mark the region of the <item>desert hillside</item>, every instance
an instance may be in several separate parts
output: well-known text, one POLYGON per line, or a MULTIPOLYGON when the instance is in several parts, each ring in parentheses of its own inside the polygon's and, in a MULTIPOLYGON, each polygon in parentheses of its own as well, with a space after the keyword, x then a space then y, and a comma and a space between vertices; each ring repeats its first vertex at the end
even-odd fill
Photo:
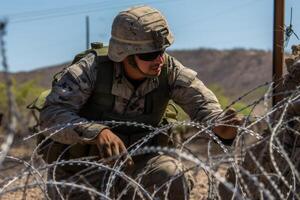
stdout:
MULTIPOLYGON (((239 49, 227 50, 198 49, 196 50, 181 50, 169 51, 169 54, 174 56, 185 65, 193 69, 198 72, 198 76, 207 86, 217 85, 223 89, 226 95, 231 97, 233 99, 245 92, 258 85, 271 80, 272 68, 272 54, 268 51, 239 49)), ((25 72, 19 72, 13 74, 14 79, 16 79, 18 83, 22 83, 28 80, 36 79, 38 84, 43 87, 50 87, 52 78, 53 75, 65 66, 67 66, 69 62, 66 61, 66 63, 53 66, 42 67, 36 70, 25 72)), ((0 80, 3 80, 2 75, 0 72, 0 80)))
POLYGON ((208 85, 217 84, 223 88, 229 96, 239 96, 239 94, 247 91, 258 85, 271 80, 272 76, 272 56, 271 52, 256 50, 250 50, 238 49, 221 51, 206 49, 201 49, 197 50, 184 50, 169 52, 181 61, 185 65, 190 67, 198 72, 198 75, 201 80, 208 85))

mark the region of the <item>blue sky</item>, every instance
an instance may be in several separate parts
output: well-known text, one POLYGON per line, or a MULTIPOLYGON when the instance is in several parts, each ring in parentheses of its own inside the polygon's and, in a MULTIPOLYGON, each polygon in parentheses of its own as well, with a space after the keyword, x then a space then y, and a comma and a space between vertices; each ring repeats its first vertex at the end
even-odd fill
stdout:
MULTIPOLYGON (((115 15, 121 10, 133 5, 147 4, 159 9, 166 16, 172 31, 175 36, 175 42, 170 49, 185 49, 208 48, 226 49, 237 48, 250 48, 272 50, 273 6, 273 0, 151 0, 84 0, 66 0, 62 1, 56 0, 14 0, 6 1, 2 0, 0 4, 0 19, 7 18, 9 21, 5 38, 8 62, 11 71, 27 71, 35 68, 48 66, 65 62, 71 60, 75 54, 84 50, 86 45, 85 36, 85 16, 90 15, 90 41, 101 41, 107 44, 109 40, 112 22, 115 15)), ((295 20, 300 18, 300 0, 286 0, 286 22, 289 23, 290 9, 293 5, 293 23, 295 32, 300 36, 300 21, 295 20)), ((290 38, 290 44, 297 43, 296 37, 290 38)))

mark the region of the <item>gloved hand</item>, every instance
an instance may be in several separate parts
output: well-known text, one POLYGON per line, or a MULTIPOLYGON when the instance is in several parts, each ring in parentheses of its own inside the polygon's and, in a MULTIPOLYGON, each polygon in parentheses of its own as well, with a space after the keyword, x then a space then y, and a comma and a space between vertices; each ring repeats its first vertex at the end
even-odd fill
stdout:
POLYGON ((230 125, 236 125, 234 126, 241 125, 243 122, 243 117, 237 114, 234 108, 229 108, 225 113, 222 120, 221 119, 221 123, 227 124, 230 126, 224 125, 219 125, 214 127, 213 130, 217 135, 223 139, 234 139, 236 136, 237 132, 237 128, 230 125))
MULTIPOLYGON (((112 156, 117 156, 123 153, 125 153, 128 151, 127 150, 124 144, 120 138, 109 129, 103 129, 99 134, 97 137, 95 142, 96 142, 97 147, 98 147, 101 158, 108 158, 112 156)), ((129 158, 127 164, 129 166, 133 165, 133 162, 131 158, 129 158)), ((125 156, 123 156, 123 159, 127 157, 125 156)))

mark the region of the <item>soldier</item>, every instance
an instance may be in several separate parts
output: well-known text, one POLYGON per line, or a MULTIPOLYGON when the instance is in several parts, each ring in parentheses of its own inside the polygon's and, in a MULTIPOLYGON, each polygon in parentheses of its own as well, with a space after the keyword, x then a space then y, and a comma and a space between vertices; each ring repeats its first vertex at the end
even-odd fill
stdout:
MULTIPOLYGON (((292 45, 293 54, 285 59, 287 70, 288 73, 283 77, 283 86, 282 90, 284 95, 285 100, 281 102, 275 107, 276 111, 272 117, 271 123, 265 125, 266 128, 256 130, 261 134, 263 138, 250 148, 247 148, 244 158, 240 164, 243 169, 247 170, 250 175, 243 173, 238 177, 233 168, 229 168, 226 175, 227 181, 235 185, 236 183, 240 192, 243 191, 247 198, 256 200, 261 199, 271 199, 270 194, 276 199, 299 199, 300 189, 300 182, 299 177, 295 178, 294 174, 299 173, 300 169, 300 164, 299 160, 300 152, 300 140, 299 136, 300 126, 299 120, 300 112, 300 100, 299 96, 300 78, 300 51, 294 51, 300 49, 300 45, 292 45), (273 145, 281 145, 282 149, 278 148, 272 152, 274 159, 273 161, 271 157, 270 150, 271 133, 274 135, 273 145), (280 129, 273 133, 273 127, 278 126, 278 122, 280 129), (254 182, 252 177, 256 177, 256 179, 260 184, 254 182), (289 106, 284 113, 285 108, 285 104, 289 106), (262 185, 264 185, 264 189, 265 193, 262 192, 262 185)), ((238 197, 232 198, 233 193, 226 188, 220 183, 220 196, 224 199, 239 199, 238 197)))
MULTIPOLYGON (((77 126, 67 128, 52 136, 48 148, 43 152, 45 160, 49 163, 55 161, 62 152, 61 159, 74 159, 98 154, 102 158, 108 158, 126 153, 129 146, 148 134, 146 128, 133 127, 129 126, 104 125, 100 120, 134 121, 158 127, 169 100, 171 99, 185 110, 194 121, 205 122, 216 118, 223 112, 215 95, 196 77, 197 72, 185 67, 173 57, 164 52, 172 44, 174 39, 164 16, 157 10, 148 6, 138 6, 121 12, 115 17, 112 27, 107 56, 97 56, 95 52, 88 53, 81 59, 63 70, 54 82, 50 93, 40 114, 40 121, 42 129, 61 124, 81 122, 86 122, 77 126)), ((162 199, 167 194, 169 199, 173 200, 186 198, 192 189, 193 181, 185 172, 182 176, 183 168, 178 160, 167 155, 153 154, 132 157, 130 170, 126 173, 135 179, 140 174, 139 181, 148 192, 156 192, 155 197, 162 199), (164 183, 176 176, 169 185, 164 183)), ((84 176, 84 180, 78 180, 83 176, 74 176, 81 173, 82 168, 73 166, 58 167, 55 173, 56 180, 66 180, 85 184, 103 192, 99 185, 106 179, 103 172, 96 175, 92 172, 84 176)), ((217 136, 225 141, 231 141, 235 138, 236 130, 228 126, 218 126, 213 129, 217 136)), ((59 193, 72 199, 79 199, 92 197, 85 193, 61 189, 59 193)), ((240 123, 240 119, 231 111, 230 123, 235 124, 240 123)), ((58 191, 52 187, 49 191, 50 198, 57 199, 58 191)), ((159 145, 159 141, 156 137, 148 141, 146 145, 159 145)), ((123 187, 121 182, 115 183, 117 192, 121 191, 123 187)), ((133 198, 133 193, 128 192, 125 199, 133 198)), ((52 170, 48 175, 52 178, 52 170)))

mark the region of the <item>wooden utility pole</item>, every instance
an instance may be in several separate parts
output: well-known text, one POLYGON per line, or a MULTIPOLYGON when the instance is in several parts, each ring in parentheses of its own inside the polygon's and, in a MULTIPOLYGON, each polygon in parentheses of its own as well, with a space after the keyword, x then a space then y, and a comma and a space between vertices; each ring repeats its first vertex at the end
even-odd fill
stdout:
POLYGON ((284 16, 285 4, 285 0, 274 0, 274 19, 273 40, 273 81, 274 83, 273 88, 273 92, 272 105, 275 106, 281 99, 282 101, 282 95, 278 95, 282 88, 282 78, 283 70, 284 48, 284 16))
POLYGON ((89 16, 86 16, 86 49, 89 49, 90 41, 89 37, 90 35, 89 31, 90 33, 89 26, 89 16))

